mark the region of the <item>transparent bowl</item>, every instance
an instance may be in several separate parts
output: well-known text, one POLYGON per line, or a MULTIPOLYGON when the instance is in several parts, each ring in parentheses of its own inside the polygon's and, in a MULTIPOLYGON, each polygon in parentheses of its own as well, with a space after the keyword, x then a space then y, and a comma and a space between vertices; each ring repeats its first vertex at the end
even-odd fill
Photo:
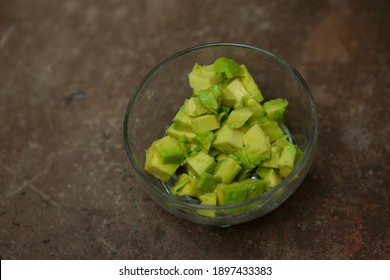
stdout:
POLYGON ((247 222, 265 215, 279 206, 297 189, 306 175, 313 159, 317 136, 317 121, 315 104, 310 89, 299 73, 291 66, 281 58, 265 50, 246 45, 234 43, 211 43, 193 47, 182 51, 168 58, 151 70, 136 88, 129 101, 124 120, 124 144, 129 160, 142 187, 151 198, 164 209, 177 216, 199 224, 213 225, 222 227, 247 222), (191 198, 173 196, 169 192, 169 185, 158 180, 144 170, 145 156, 145 151, 153 141, 162 136, 185 99, 190 97, 193 92, 189 86, 187 76, 195 63, 201 64, 211 64, 217 58, 223 56, 236 60, 239 64, 245 64, 262 91, 265 100, 279 97, 287 99, 289 104, 285 119, 284 129, 290 136, 292 140, 303 152, 303 156, 288 177, 275 187, 259 196, 241 203, 222 206, 209 206, 201 205, 191 198), (200 214, 203 210, 211 210, 216 212, 215 218, 200 214))

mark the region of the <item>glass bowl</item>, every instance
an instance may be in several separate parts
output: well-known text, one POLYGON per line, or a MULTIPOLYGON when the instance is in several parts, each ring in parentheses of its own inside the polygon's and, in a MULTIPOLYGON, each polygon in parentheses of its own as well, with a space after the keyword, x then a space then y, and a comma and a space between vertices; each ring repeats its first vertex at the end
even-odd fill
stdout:
POLYGON ((152 69, 140 83, 132 94, 128 104, 124 119, 124 145, 132 167, 142 187, 151 198, 164 209, 177 216, 196 223, 223 227, 243 223, 261 217, 281 205, 299 186, 308 172, 313 159, 317 136, 317 120, 315 104, 310 89, 299 73, 283 59, 267 51, 256 47, 234 43, 211 43, 193 47, 182 51, 168 58, 152 69), (163 136, 165 131, 185 99, 189 98, 193 93, 187 78, 195 63, 202 65, 213 63, 215 59, 222 56, 236 60, 240 64, 246 65, 249 71, 261 89, 265 100, 280 97, 288 100, 289 104, 285 118, 284 129, 292 141, 303 151, 303 155, 293 171, 275 187, 259 196, 241 203, 221 206, 211 206, 201 205, 191 198, 174 196, 169 193, 169 185, 158 180, 144 170, 145 156, 145 151, 153 141, 163 136), (204 215, 204 209, 215 212, 215 217, 204 215))

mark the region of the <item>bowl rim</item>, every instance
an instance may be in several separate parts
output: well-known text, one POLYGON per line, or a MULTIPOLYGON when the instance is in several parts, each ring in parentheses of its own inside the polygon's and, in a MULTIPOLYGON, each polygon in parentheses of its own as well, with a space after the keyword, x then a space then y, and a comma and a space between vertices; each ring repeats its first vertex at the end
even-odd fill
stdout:
POLYGON ((141 180, 144 185, 149 187, 151 184, 149 180, 140 169, 133 156, 132 150, 129 144, 128 129, 128 118, 132 111, 132 106, 141 90, 150 77, 154 75, 157 71, 177 58, 188 53, 207 48, 222 47, 229 47, 246 49, 260 53, 278 62, 290 72, 298 81, 304 89, 310 108, 310 113, 312 122, 311 135, 307 148, 303 151, 303 155, 291 173, 286 177, 276 186, 258 196, 242 202, 226 205, 222 205, 214 206, 197 204, 178 199, 167 192, 160 186, 161 190, 154 187, 150 187, 151 191, 156 192, 163 197, 181 207, 206 210, 221 210, 232 209, 252 204, 262 200, 271 196, 289 184, 295 178, 297 173, 304 167, 308 160, 310 160, 314 151, 318 136, 317 114, 315 102, 311 91, 308 85, 299 72, 295 68, 282 58, 267 50, 254 46, 246 44, 234 42, 212 42, 197 45, 184 49, 170 56, 159 63, 151 70, 144 77, 132 93, 127 105, 123 125, 123 139, 126 152, 131 165, 135 171, 137 177, 141 180))

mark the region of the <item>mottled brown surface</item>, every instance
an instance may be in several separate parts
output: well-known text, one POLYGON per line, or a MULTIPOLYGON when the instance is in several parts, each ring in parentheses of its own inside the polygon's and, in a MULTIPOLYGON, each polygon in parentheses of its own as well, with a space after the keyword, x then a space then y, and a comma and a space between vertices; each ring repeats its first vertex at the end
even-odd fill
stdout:
POLYGON ((3 259, 325 259, 390 259, 389 201, 390 147, 389 141, 390 47, 390 1, 302 1, 178 1, 97 1, 1 0, 0 6, 0 254, 3 259), (122 124, 125 108, 132 91, 148 71, 161 60, 184 48, 211 41, 232 41, 246 43, 267 49, 283 57, 299 70, 311 87, 317 104, 319 117, 319 136, 317 152, 311 171, 297 192, 281 207, 264 217, 245 224, 224 229, 198 225, 178 219, 156 206, 143 192, 133 176, 122 143, 122 124))

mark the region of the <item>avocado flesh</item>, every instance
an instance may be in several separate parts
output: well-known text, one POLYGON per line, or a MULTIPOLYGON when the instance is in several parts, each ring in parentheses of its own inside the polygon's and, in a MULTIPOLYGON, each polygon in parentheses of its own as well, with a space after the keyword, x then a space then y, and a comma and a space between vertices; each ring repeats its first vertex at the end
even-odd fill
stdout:
POLYGON ((225 183, 229 183, 233 181, 234 177, 241 171, 242 167, 232 158, 228 157, 229 158, 223 159, 218 163, 214 173, 214 178, 219 182, 225 183))

